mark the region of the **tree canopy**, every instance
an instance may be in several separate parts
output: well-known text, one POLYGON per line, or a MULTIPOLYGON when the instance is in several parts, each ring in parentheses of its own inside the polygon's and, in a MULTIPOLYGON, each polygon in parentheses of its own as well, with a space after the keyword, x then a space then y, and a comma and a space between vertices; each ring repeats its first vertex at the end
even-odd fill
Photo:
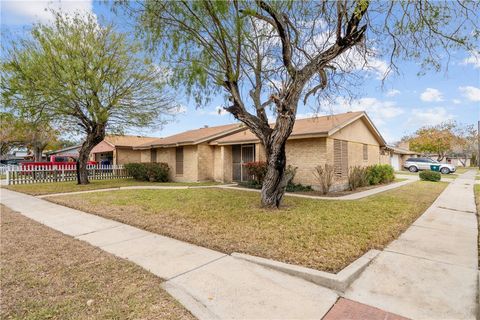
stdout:
POLYGON ((79 158, 79 183, 88 183, 86 165, 91 149, 104 138, 106 131, 120 131, 130 128, 160 125, 175 106, 171 97, 164 92, 164 77, 161 69, 143 56, 140 46, 125 34, 117 32, 112 24, 100 25, 93 14, 67 16, 56 12, 54 24, 36 24, 32 30, 30 36, 12 44, 2 66, 2 95, 5 106, 16 109, 27 110, 33 114, 48 117, 52 126, 63 126, 72 131, 77 130, 85 135, 79 158))

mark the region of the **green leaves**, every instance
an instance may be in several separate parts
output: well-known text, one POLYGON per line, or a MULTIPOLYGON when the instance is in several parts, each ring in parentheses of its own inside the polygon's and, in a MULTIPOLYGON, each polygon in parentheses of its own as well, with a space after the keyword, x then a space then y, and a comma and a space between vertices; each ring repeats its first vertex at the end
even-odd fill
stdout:
POLYGON ((173 106, 172 100, 163 92, 164 78, 159 69, 154 67, 151 59, 143 55, 139 44, 129 39, 128 35, 116 32, 113 25, 100 25, 92 14, 67 16, 56 12, 53 25, 39 24, 34 27, 29 38, 23 39, 18 46, 14 43, 2 68, 2 95, 7 106, 20 110, 29 110, 32 114, 41 113, 57 124, 68 124, 72 128, 76 126, 86 133, 92 132, 97 125, 106 126, 112 130, 120 130, 127 127, 147 126, 162 122, 162 115, 166 115, 173 106))

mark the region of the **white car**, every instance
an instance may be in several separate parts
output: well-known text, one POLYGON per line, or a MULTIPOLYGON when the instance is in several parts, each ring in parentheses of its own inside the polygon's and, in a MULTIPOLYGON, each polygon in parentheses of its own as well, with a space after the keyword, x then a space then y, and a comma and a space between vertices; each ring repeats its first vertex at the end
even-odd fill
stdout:
POLYGON ((403 167, 411 172, 417 172, 421 170, 431 170, 431 165, 435 165, 439 166, 439 171, 443 174, 447 174, 452 173, 456 171, 456 167, 450 164, 441 163, 435 160, 434 160, 427 158, 411 158, 407 159, 403 167))

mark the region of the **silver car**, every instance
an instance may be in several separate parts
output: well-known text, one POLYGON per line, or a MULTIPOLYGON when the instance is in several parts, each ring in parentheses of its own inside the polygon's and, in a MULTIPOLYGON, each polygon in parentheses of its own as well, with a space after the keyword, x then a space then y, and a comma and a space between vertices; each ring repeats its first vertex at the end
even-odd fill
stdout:
POLYGON ((455 172, 456 170, 455 166, 450 164, 441 163, 435 160, 433 160, 429 158, 411 158, 407 159, 403 167, 411 172, 416 172, 422 170, 431 170, 431 165, 438 165, 439 167, 439 171, 443 174, 447 174, 455 172))

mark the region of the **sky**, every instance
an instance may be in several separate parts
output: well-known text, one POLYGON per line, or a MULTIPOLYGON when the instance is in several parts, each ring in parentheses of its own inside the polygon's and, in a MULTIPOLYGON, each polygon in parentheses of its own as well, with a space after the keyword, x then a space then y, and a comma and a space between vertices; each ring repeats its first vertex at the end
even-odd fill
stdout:
MULTIPOLYGON (((454 120, 463 124, 476 124, 480 117, 480 53, 457 51, 452 54, 447 71, 436 72, 432 71, 422 76, 417 75, 419 71, 418 63, 403 61, 398 62, 399 74, 391 73, 383 82, 378 75, 385 69, 386 61, 376 60, 369 77, 356 89, 357 95, 353 101, 340 97, 330 106, 314 114, 322 115, 340 112, 365 110, 388 143, 394 143, 404 136, 412 133, 420 127, 427 125, 435 125, 448 120, 454 120)), ((2 43, 7 33, 11 39, 24 36, 30 26, 35 22, 47 22, 52 17, 45 7, 60 9, 67 12, 82 11, 90 12, 108 19, 116 19, 106 5, 90 1, 9 1, 1 0, 1 17, 2 43)), ((175 98, 182 106, 182 112, 177 114, 173 121, 161 128, 151 129, 128 133, 160 137, 171 135, 182 131, 199 128, 206 125, 212 126, 236 122, 233 116, 225 112, 218 112, 223 104, 223 98, 215 96, 208 105, 202 108, 196 108, 194 101, 178 93, 175 98)), ((297 117, 308 117, 315 113, 312 107, 299 103, 297 117)))

